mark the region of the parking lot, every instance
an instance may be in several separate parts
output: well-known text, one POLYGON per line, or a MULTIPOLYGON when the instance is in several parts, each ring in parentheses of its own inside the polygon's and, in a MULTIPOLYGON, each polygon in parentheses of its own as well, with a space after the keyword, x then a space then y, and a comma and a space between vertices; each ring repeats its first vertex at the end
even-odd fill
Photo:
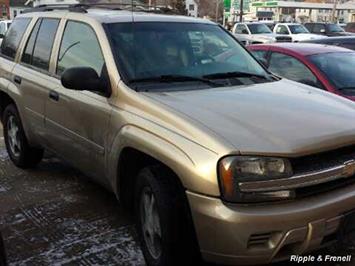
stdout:
POLYGON ((115 197, 100 187, 90 182, 78 172, 55 158, 49 156, 41 163, 37 169, 24 171, 15 168, 8 158, 4 146, 1 127, 0 144, 0 225, 4 238, 10 265, 144 265, 144 261, 140 250, 134 238, 134 232, 131 218, 118 205, 115 197))
MULTIPOLYGON (((132 217, 120 208, 115 197, 99 186, 91 182, 77 171, 53 156, 47 155, 45 160, 35 170, 18 170, 10 161, 4 146, 1 125, 0 128, 0 227, 4 237, 10 265, 144 265, 144 259, 135 238, 132 217)), ((324 254, 332 253, 338 255, 342 254, 355 256, 355 251, 353 247, 348 247, 348 250, 323 251, 324 254)), ((355 263, 333 264, 322 263, 321 265, 355 265, 355 263)), ((277 266, 285 265, 284 262, 277 266)), ((291 266, 297 263, 290 263, 291 266)))

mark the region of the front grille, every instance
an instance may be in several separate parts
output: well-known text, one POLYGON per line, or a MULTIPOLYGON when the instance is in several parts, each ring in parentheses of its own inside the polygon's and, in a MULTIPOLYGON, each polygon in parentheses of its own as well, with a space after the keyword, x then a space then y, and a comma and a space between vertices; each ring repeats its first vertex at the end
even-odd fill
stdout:
POLYGON ((277 36, 279 37, 276 37, 276 42, 292 42, 292 38, 285 36, 286 37, 281 36, 277 36))
POLYGON ((313 155, 306 156, 294 159, 291 159, 292 169, 293 167, 294 174, 302 174, 310 172, 318 171, 330 168, 341 165, 345 162, 352 160, 355 160, 355 145, 351 146, 334 150, 313 155))
POLYGON ((323 193, 332 191, 349 185, 355 184, 355 174, 354 176, 346 178, 339 179, 334 181, 324 183, 312 186, 310 186, 299 188, 295 190, 295 197, 298 198, 303 198, 323 193))
MULTIPOLYGON (((290 160, 295 174, 301 174, 328 169, 337 166, 341 165, 350 160, 355 160, 355 145, 352 146, 326 152, 324 152, 319 154, 306 156, 290 160)), ((350 185, 355 184, 355 175, 345 178, 341 178, 336 180, 315 185, 303 187, 295 189, 296 198, 302 198, 330 191, 350 185)))

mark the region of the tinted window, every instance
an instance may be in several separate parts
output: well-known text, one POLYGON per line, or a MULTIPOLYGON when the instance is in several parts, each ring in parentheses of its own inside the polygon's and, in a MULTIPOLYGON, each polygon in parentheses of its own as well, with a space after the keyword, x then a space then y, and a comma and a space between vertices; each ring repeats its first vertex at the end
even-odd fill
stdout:
POLYGON ((40 24, 41 24, 41 20, 38 20, 36 23, 35 27, 33 28, 30 36, 28 40, 24 51, 22 57, 21 61, 25 63, 30 64, 32 63, 32 56, 34 48, 34 46, 38 32, 40 24))
POLYGON ((339 26, 335 24, 328 24, 327 27, 328 27, 328 31, 331 32, 344 32, 344 30, 339 26))
POLYGON ((266 61, 265 60, 267 53, 267 51, 259 50, 257 51, 251 51, 252 54, 258 59, 262 61, 266 61))
POLYGON ((49 62, 51 54, 53 44, 55 36, 59 23, 59 19, 43 19, 38 32, 34 49, 33 53, 32 64, 34 66, 45 70, 49 70, 49 62))
POLYGON ((64 72, 65 69, 84 66, 93 68, 97 72, 100 77, 103 70, 104 63, 104 59, 101 51, 100 46, 95 33, 91 27, 85 24, 71 21, 67 23, 64 33, 59 54, 57 68, 57 74, 60 75, 64 72))
POLYGON ((292 33, 292 34, 296 34, 309 33, 309 31, 302 25, 289 25, 289 28, 292 33))
POLYGON ((248 24, 249 29, 252 35, 253 34, 259 34, 272 33, 272 32, 269 27, 268 27, 264 24, 260 24, 257 23, 253 24, 248 24))
POLYGON ((318 80, 308 68, 301 62, 297 59, 287 55, 275 52, 274 51, 271 55, 269 63, 269 70, 273 73, 282 77, 302 83, 314 86, 315 87, 319 87, 318 80))
POLYGON ((287 27, 284 25, 279 25, 277 28, 276 33, 281 34, 289 34, 287 27))
POLYGON ((351 95, 355 95, 355 77, 354 73, 355 65, 355 53, 328 53, 324 54, 314 55, 309 57, 312 62, 322 71, 333 84, 335 87, 345 94, 351 95))
POLYGON ((313 32, 316 33, 323 33, 325 30, 325 26, 322 24, 315 24, 313 28, 313 32), (321 31, 324 30, 323 32, 321 31))
POLYGON ((1 52, 2 54, 11 58, 14 58, 16 54, 18 47, 23 36, 25 31, 26 31, 27 27, 30 22, 30 18, 19 18, 14 21, 13 24, 7 32, 7 33, 2 43, 1 48, 1 52))
POLYGON ((238 24, 236 28, 236 32, 234 33, 239 34, 248 34, 248 31, 245 25, 241 24, 238 24))

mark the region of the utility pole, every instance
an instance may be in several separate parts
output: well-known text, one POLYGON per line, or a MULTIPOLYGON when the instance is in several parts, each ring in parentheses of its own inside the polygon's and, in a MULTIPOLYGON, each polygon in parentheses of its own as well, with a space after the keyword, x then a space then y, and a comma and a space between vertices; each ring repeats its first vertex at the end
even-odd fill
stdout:
POLYGON ((335 22, 336 17, 335 19, 336 10, 338 2, 338 0, 334 0, 334 2, 331 18, 331 20, 334 24, 336 21, 335 22))
POLYGON ((221 0, 216 0, 216 8, 215 19, 216 23, 218 23, 219 9, 219 1, 221 0))
POLYGON ((243 22, 243 7, 244 3, 243 2, 245 1, 241 0, 240 1, 240 14, 239 21, 242 22, 243 22))

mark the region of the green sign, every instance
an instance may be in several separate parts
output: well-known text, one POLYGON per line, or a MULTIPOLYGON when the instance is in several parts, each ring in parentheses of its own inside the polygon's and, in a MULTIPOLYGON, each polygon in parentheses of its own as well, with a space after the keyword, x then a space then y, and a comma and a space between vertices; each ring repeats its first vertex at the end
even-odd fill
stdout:
POLYGON ((264 2, 253 2, 251 5, 254 7, 276 7, 278 6, 278 2, 276 1, 268 1, 264 2))
POLYGON ((224 9, 228 11, 230 10, 231 6, 231 0, 224 0, 224 9))
POLYGON ((263 7, 264 5, 264 3, 262 2, 253 2, 252 5, 254 7, 263 7))
MULTIPOLYGON (((244 0, 243 3, 243 10, 246 12, 250 11, 249 10, 249 6, 250 0, 244 0)), ((235 10, 240 10, 240 0, 234 0, 233 2, 233 6, 235 10)))
POLYGON ((270 2, 265 2, 265 6, 270 7, 274 7, 278 6, 278 2, 277 1, 274 1, 270 2))

